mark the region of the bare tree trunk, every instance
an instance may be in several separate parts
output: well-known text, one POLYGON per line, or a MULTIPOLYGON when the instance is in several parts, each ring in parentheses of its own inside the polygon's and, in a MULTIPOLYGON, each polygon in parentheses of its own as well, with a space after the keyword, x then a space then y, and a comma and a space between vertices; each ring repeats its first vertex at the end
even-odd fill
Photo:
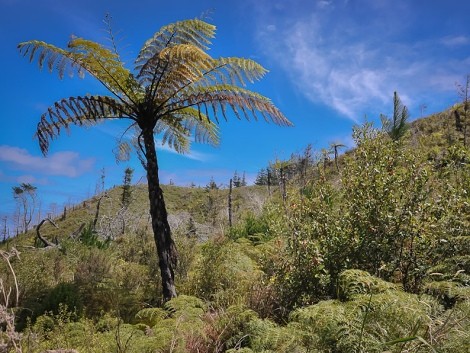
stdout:
POLYGON ((150 214, 152 222, 152 227, 159 260, 159 264, 161 275, 164 301, 166 301, 177 296, 174 281, 174 273, 177 263, 177 253, 175 244, 171 236, 171 230, 168 222, 168 218, 162 190, 160 186, 158 172, 158 165, 155 144, 154 140, 153 129, 143 129, 142 134, 144 141, 148 187, 150 206, 150 214))
POLYGON ((38 224, 38 225, 36 229, 37 237, 44 245, 46 247, 53 247, 57 246, 57 245, 49 241, 43 237, 42 236, 40 233, 40 229, 43 224, 47 221, 53 225, 54 227, 58 228, 57 224, 55 222, 48 218, 44 219, 38 224))
POLYGON ((271 174, 269 169, 268 167, 267 174, 267 183, 268 191, 268 195, 271 196, 271 187, 270 189, 271 183, 271 174))
POLYGON ((229 186, 228 206, 228 213, 229 227, 232 227, 232 179, 230 179, 229 186))

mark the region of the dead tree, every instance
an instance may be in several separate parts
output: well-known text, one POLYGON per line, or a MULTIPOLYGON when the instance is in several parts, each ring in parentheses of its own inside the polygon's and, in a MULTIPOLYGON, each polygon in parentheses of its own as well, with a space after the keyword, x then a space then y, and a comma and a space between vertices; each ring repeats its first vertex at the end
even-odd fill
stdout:
POLYGON ((229 186, 228 204, 228 213, 229 227, 232 227, 232 179, 230 179, 229 186))
POLYGON ((48 222, 52 224, 55 228, 58 228, 57 224, 52 220, 49 218, 45 218, 39 223, 36 229, 37 238, 43 243, 46 248, 49 247, 55 247, 58 245, 51 242, 45 238, 40 234, 40 229, 42 225, 46 222, 48 222))

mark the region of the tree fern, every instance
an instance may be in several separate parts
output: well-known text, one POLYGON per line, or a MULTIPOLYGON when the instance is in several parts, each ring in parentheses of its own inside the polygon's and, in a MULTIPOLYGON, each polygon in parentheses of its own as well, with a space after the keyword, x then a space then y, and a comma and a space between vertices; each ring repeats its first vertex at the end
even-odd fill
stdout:
MULTIPOLYGON (((51 140, 71 125, 92 125, 106 119, 129 119, 135 134, 133 141, 147 173, 148 187, 152 225, 159 261, 165 301, 175 296, 174 272, 177 262, 176 246, 172 238, 162 191, 160 185, 155 140, 154 134, 161 134, 163 142, 182 154, 188 151, 190 138, 193 134, 198 142, 218 143, 218 130, 214 125, 221 118, 228 119, 227 108, 231 109, 239 119, 241 111, 246 119, 257 119, 257 112, 266 120, 282 126, 290 126, 290 122, 268 98, 241 87, 246 83, 261 79, 266 70, 254 61, 240 58, 212 58, 207 52, 212 39, 215 35, 215 26, 198 19, 181 21, 164 26, 145 42, 136 59, 133 69, 126 68, 120 58, 111 33, 113 48, 109 49, 98 43, 81 38, 73 38, 65 50, 37 40, 19 43, 18 50, 31 61, 37 60, 40 68, 47 66, 49 71, 57 71, 60 78, 66 73, 78 73, 81 78, 86 72, 99 81, 110 92, 109 96, 91 96, 64 99, 54 104, 41 118, 36 135, 42 152, 46 155, 51 140)), ((127 157, 130 143, 121 141, 116 153, 119 158, 127 157)))

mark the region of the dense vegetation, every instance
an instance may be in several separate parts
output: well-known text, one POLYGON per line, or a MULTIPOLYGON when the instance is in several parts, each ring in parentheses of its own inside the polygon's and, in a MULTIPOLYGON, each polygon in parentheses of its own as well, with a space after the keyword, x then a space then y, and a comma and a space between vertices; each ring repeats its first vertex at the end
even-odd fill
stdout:
POLYGON ((154 254, 149 214, 145 206, 146 188, 138 185, 113 188, 53 220, 57 227, 46 223, 40 229, 41 236, 48 239, 49 247, 37 239, 36 229, 8 240, 2 245, 1 320, 0 350, 7 352, 43 352, 50 349, 84 352, 369 352, 438 352, 467 353, 470 346, 470 149, 464 143, 463 129, 455 129, 455 110, 463 111, 460 105, 445 112, 414 122, 402 137, 395 139, 386 131, 376 129, 368 123, 353 130, 356 148, 331 161, 323 152, 316 157, 309 147, 303 155, 293 155, 290 160, 271 163, 261 174, 269 169, 278 184, 234 188, 232 197, 233 227, 228 227, 228 190, 210 182, 206 188, 166 186, 164 190, 180 260, 176 273, 176 283, 180 296, 164 303, 158 278, 158 264, 154 254))

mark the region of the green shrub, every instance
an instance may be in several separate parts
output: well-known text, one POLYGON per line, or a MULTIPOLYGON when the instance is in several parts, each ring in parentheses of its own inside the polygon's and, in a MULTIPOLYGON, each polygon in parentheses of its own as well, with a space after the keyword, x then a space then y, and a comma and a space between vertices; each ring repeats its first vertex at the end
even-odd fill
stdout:
POLYGON ((60 283, 52 289, 47 295, 44 300, 41 314, 48 312, 57 315, 61 309, 61 308, 65 308, 73 314, 75 319, 79 317, 83 309, 83 302, 79 292, 78 288, 75 284, 71 283, 60 283))

